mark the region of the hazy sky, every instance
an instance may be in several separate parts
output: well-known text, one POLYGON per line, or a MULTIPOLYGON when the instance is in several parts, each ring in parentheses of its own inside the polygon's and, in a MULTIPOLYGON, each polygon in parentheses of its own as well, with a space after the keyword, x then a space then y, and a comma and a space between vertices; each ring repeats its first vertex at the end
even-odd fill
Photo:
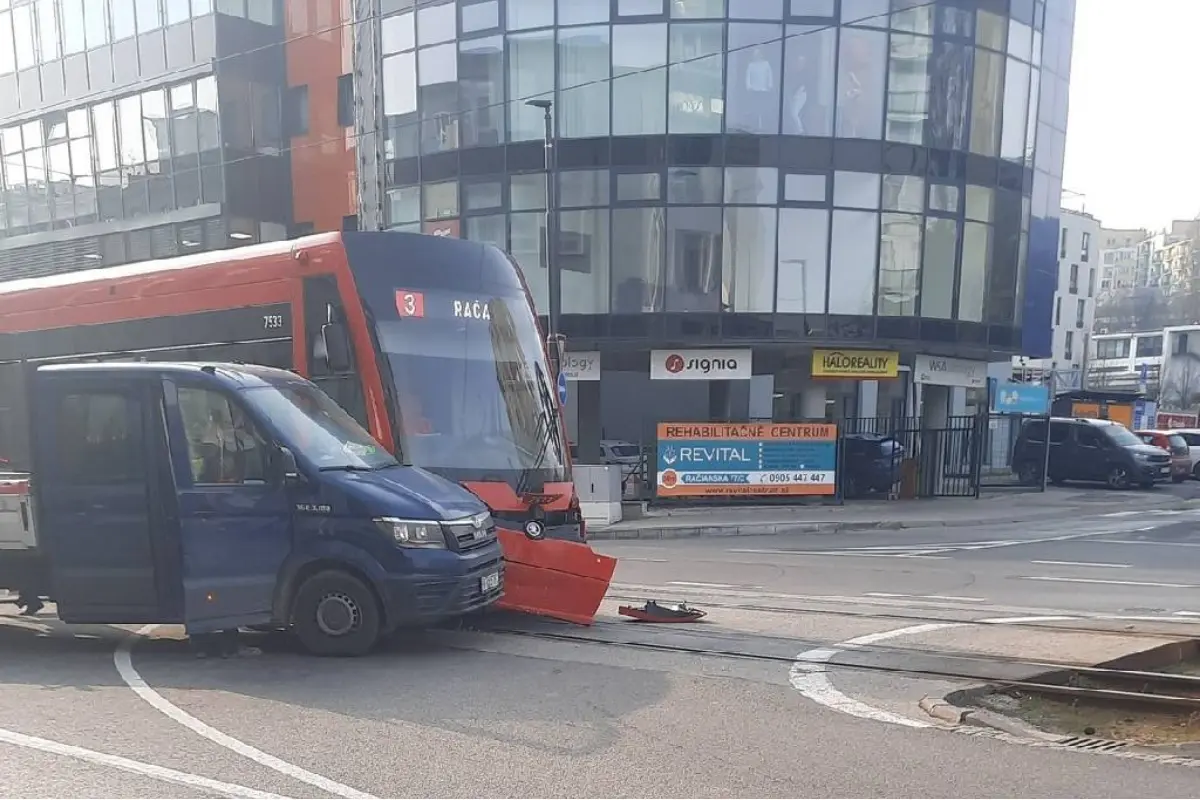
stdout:
POLYGON ((1191 0, 1077 0, 1065 165, 1064 188, 1085 195, 1080 199, 1064 192, 1064 206, 1077 208, 1081 204, 1107 227, 1164 228, 1172 218, 1191 218, 1200 213, 1200 105, 1197 101, 1197 81, 1200 77, 1200 1, 1191 0))

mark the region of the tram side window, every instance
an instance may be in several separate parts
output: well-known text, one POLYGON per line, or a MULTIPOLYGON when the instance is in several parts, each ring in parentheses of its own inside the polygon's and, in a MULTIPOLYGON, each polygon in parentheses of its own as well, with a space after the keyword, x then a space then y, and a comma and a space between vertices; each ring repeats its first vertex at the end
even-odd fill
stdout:
POLYGON ((262 483, 266 481, 266 444, 242 410, 221 393, 206 389, 181 387, 178 391, 179 407, 187 438, 187 444, 193 482, 198 485, 262 483))
POLYGON ((29 453, 27 405, 24 365, 20 363, 0 363, 0 472, 9 471, 27 472, 31 467, 29 453))

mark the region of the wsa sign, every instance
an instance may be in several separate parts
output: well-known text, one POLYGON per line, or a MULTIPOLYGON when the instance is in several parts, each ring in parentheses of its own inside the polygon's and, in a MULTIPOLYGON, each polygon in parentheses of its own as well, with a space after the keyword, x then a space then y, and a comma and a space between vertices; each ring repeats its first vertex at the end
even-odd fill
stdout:
POLYGON ((724 495, 835 495, 836 489, 838 426, 830 424, 793 424, 659 423, 657 430, 657 496, 667 498, 724 495))

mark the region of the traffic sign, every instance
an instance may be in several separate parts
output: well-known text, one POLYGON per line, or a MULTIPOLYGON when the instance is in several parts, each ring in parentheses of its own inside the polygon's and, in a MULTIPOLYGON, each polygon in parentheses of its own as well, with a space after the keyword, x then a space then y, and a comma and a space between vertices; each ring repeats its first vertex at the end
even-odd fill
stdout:
POLYGON ((561 370, 558 375, 557 384, 557 389, 560 406, 566 407, 568 396, 568 387, 566 373, 561 370))

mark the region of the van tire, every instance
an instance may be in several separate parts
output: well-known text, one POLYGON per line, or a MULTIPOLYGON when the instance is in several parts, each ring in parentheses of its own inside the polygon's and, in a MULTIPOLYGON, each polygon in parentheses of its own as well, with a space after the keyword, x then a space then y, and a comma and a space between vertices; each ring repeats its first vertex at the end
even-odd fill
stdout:
POLYGON ((311 654, 325 656, 360 656, 369 652, 379 640, 381 627, 381 615, 375 595, 368 586, 355 576, 340 570, 326 570, 308 577, 297 590, 291 607, 292 629, 304 648, 311 654))
POLYGON ((1114 465, 1109 468, 1106 479, 1106 483, 1110 489, 1127 489, 1131 486, 1131 481, 1128 469, 1119 465, 1114 465))
POLYGON ((1200 462, 1196 462, 1198 463, 1194 466, 1192 470, 1192 477, 1197 480, 1200 480, 1200 462))

